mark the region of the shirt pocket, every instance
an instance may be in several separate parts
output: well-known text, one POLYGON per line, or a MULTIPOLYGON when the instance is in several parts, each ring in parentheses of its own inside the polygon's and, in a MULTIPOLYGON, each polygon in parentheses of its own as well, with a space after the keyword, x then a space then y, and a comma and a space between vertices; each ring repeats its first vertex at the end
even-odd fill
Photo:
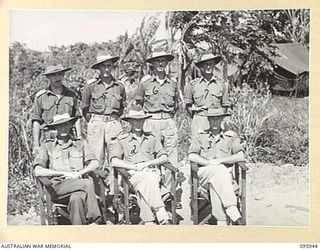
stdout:
POLYGON ((78 171, 82 169, 83 169, 83 164, 84 158, 83 151, 73 150, 74 151, 70 151, 70 156, 69 158, 70 162, 70 166, 71 170, 75 170, 78 171))
POLYGON ((196 91, 194 94, 194 101, 196 105, 202 105, 202 101, 203 101, 205 93, 204 95, 203 91, 196 91))
POLYGON ((121 100, 122 102, 122 97, 120 93, 120 91, 116 91, 113 95, 112 100, 112 108, 120 109, 118 108, 120 108, 121 100))
POLYGON ((57 171, 66 171, 65 165, 65 161, 64 156, 62 152, 63 151, 55 151, 53 152, 48 152, 50 165, 50 168, 57 171))
POLYGON ((49 101, 51 102, 46 102, 44 103, 42 108, 43 110, 42 119, 43 119, 45 123, 49 123, 53 121, 53 117, 57 112, 56 106, 54 102, 55 101, 49 101))
POLYGON ((171 87, 169 88, 165 88, 163 95, 163 99, 164 103, 165 104, 169 106, 174 106, 175 93, 175 89, 171 87))
POLYGON ((105 107, 105 102, 106 96, 105 94, 107 93, 93 93, 92 96, 91 104, 93 108, 97 111, 104 111, 105 107))
POLYGON ((74 108, 74 102, 73 98, 69 97, 67 97, 67 99, 66 97, 62 103, 61 101, 58 108, 58 112, 61 113, 69 113, 70 116, 74 116, 73 112, 74 108))

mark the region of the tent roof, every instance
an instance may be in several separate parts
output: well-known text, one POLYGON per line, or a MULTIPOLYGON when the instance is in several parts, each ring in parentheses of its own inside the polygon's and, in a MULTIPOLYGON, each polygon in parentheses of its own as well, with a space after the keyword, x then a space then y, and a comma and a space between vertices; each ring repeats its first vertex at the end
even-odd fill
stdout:
POLYGON ((279 56, 271 56, 270 54, 270 59, 274 61, 275 63, 276 64, 290 72, 296 75, 300 75, 300 74, 305 72, 309 72, 309 53, 308 49, 301 44, 299 43, 287 43, 283 44, 272 44, 277 47, 276 52, 279 56))

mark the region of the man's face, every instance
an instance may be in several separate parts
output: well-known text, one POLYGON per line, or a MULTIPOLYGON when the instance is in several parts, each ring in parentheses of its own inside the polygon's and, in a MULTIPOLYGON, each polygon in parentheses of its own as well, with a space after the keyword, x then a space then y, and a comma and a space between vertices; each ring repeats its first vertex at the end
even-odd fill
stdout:
POLYGON ((56 73, 55 73, 47 75, 47 77, 49 80, 50 84, 57 85, 57 84, 61 84, 64 77, 64 72, 58 72, 56 73))
POLYGON ((221 128, 221 124, 224 117, 223 116, 219 116, 217 117, 208 117, 209 125, 210 125, 210 129, 215 130, 217 130, 221 128))
POLYGON ((128 120, 131 126, 131 130, 135 132, 140 132, 142 131, 145 120, 146 119, 130 119, 128 120))
POLYGON ((62 124, 57 125, 56 128, 58 136, 59 137, 61 138, 70 136, 70 132, 72 127, 73 127, 74 122, 72 121, 67 122, 62 124))
POLYGON ((161 73, 165 71, 165 69, 168 64, 168 59, 167 61, 166 57, 161 57, 154 59, 152 62, 152 63, 154 67, 155 72, 157 73, 157 72, 161 73))
POLYGON ((213 74, 214 68, 216 64, 215 60, 208 60, 210 61, 206 61, 202 63, 201 63, 199 67, 203 75, 204 74, 209 75, 213 74))
POLYGON ((105 77, 109 77, 111 75, 113 68, 114 70, 114 65, 112 61, 105 61, 107 62, 100 63, 98 66, 98 70, 100 71, 100 75, 104 76, 105 77))

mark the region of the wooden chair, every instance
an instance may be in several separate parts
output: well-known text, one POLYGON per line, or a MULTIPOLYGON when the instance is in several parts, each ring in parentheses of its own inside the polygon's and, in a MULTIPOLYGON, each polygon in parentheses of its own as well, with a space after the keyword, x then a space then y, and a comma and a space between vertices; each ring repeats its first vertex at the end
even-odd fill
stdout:
MULTIPOLYGON (((70 195, 58 196, 52 187, 52 183, 48 177, 35 177, 36 184, 38 188, 39 192, 39 201, 40 209, 41 225, 55 225, 59 224, 59 219, 63 219, 63 224, 70 224, 69 218, 69 214, 67 211, 68 204, 70 195)), ((107 207, 106 203, 105 186, 103 179, 106 174, 102 171, 98 170, 89 174, 94 181, 95 191, 99 198, 98 199, 100 209, 102 217, 102 223, 106 224, 106 211, 107 207)))
MULTIPOLYGON (((115 181, 114 182, 115 186, 114 189, 115 197, 114 201, 115 205, 114 205, 118 211, 118 215, 123 215, 122 222, 125 224, 131 224, 131 220, 130 202, 129 203, 130 197, 130 185, 131 187, 130 180, 131 174, 127 171, 123 169, 119 168, 114 168, 114 177, 115 181), (119 175, 122 179, 121 183, 122 181, 123 194, 121 194, 119 184, 120 180, 119 175)), ((172 223, 177 225, 177 218, 176 207, 177 203, 176 198, 176 188, 177 184, 176 175, 179 171, 179 170, 169 163, 161 165, 165 168, 170 170, 171 174, 171 188, 170 186, 171 200, 170 208, 172 215, 172 223)), ((120 224, 120 218, 117 216, 116 221, 120 224)))
MULTIPOLYGON (((207 186, 205 192, 200 192, 198 173, 198 164, 191 161, 191 178, 190 176, 191 184, 191 214, 194 225, 202 225, 208 222, 212 217, 211 212, 203 219, 199 222, 199 213, 206 209, 210 204, 210 199, 208 187, 207 186), (199 207, 199 199, 201 198, 206 200, 205 204, 199 207)), ((234 179, 240 188, 240 190, 237 195, 237 206, 242 216, 242 225, 246 225, 246 172, 248 169, 244 162, 239 162, 233 165, 234 170, 233 175, 234 173, 234 179)), ((230 220, 228 217, 228 224, 230 224, 230 220)))

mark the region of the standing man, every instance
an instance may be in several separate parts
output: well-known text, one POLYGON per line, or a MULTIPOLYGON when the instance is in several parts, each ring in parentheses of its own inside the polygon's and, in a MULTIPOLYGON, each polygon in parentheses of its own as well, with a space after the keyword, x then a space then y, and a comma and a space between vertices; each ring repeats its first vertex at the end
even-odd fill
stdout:
POLYGON ((237 202, 232 183, 232 177, 228 167, 237 162, 244 161, 244 150, 240 143, 240 139, 236 133, 232 131, 222 131, 221 124, 225 117, 230 115, 221 108, 213 108, 206 111, 202 114, 208 119, 209 125, 209 129, 195 135, 192 139, 189 151, 189 160, 198 164, 199 164, 199 185, 206 186, 209 182, 210 198, 212 209, 212 215, 217 219, 218 225, 227 225, 226 213, 234 223, 238 226, 241 222, 241 216, 237 206, 237 202))
POLYGON ((121 132, 122 128, 119 118, 123 112, 126 100, 126 95, 124 86, 112 76, 112 70, 113 72, 115 62, 118 61, 119 57, 106 54, 98 54, 96 63, 95 63, 90 67, 99 71, 99 77, 88 81, 84 88, 82 98, 82 113, 88 123, 87 138, 89 146, 96 156, 101 168, 103 168, 106 162, 108 165, 108 155, 112 143, 121 132))
POLYGON ((54 129, 58 132, 56 139, 48 141, 40 147, 39 152, 34 163, 34 174, 39 177, 44 176, 49 177, 52 183, 52 187, 58 196, 70 195, 68 206, 68 210, 70 214, 70 220, 73 225, 83 225, 97 223, 101 216, 94 190, 94 185, 92 179, 88 178, 88 174, 98 168, 99 164, 95 157, 89 150, 86 142, 79 139, 74 139, 70 133, 70 131, 78 117, 70 117, 68 113, 54 116, 53 122, 46 124, 46 127, 54 129))
POLYGON ((216 72, 215 67, 221 60, 221 56, 208 53, 204 53, 201 57, 199 61, 195 64, 200 70, 202 76, 194 79, 186 86, 185 91, 185 96, 186 108, 188 113, 192 118, 191 130, 193 136, 200 131, 207 129, 209 126, 207 118, 203 115, 208 108, 217 107, 223 107, 226 111, 229 105, 229 99, 228 88, 227 83, 217 76, 216 72))
MULTIPOLYGON (((43 131, 41 136, 40 129, 41 125, 44 125, 52 122, 55 115, 59 115, 64 113, 68 113, 72 117, 80 115, 77 96, 73 91, 63 85, 62 82, 65 72, 71 70, 71 68, 65 68, 60 64, 58 65, 48 66, 46 71, 42 74, 46 76, 49 81, 49 85, 47 89, 40 90, 36 93, 34 102, 33 127, 33 155, 35 156, 37 153, 41 144, 47 140, 55 138, 56 132, 48 129, 43 131)), ((75 125, 76 129, 76 133, 79 137, 81 134, 80 121, 78 120, 75 125)))
POLYGON ((165 163, 169 160, 165 151, 164 151, 160 141, 154 134, 144 131, 143 126, 146 118, 152 117, 151 115, 147 115, 141 110, 132 108, 128 112, 122 119, 130 123, 131 129, 129 133, 121 134, 114 145, 114 148, 112 152, 112 166, 121 168, 128 169, 131 176, 129 180, 133 186, 138 198, 138 204, 140 208, 140 217, 145 224, 155 224, 155 218, 161 224, 172 224, 168 214, 165 209, 165 206, 161 198, 160 184, 160 174, 158 171, 157 166, 165 163))
MULTIPOLYGON (((150 131, 153 133, 162 141, 164 149, 168 155, 169 161, 174 167, 178 167, 177 143, 178 139, 178 132, 176 124, 173 118, 178 106, 178 91, 177 82, 166 74, 166 68, 169 62, 173 60, 174 56, 163 51, 159 52, 154 52, 146 61, 151 64, 153 73, 142 78, 136 90, 135 98, 138 103, 143 106, 143 111, 152 116, 145 121, 144 128, 145 131, 150 131)), ((165 176, 165 187, 169 188, 170 180, 170 171, 166 171, 165 176)))

